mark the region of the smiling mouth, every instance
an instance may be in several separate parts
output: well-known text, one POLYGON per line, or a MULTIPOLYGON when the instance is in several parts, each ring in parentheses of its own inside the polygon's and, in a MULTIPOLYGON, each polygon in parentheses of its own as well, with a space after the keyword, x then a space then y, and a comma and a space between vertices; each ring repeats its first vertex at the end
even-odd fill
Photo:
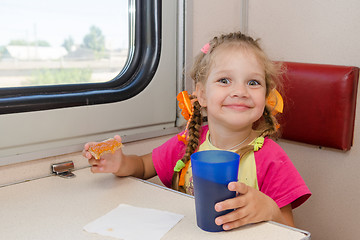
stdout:
POLYGON ((242 104, 232 104, 228 105, 224 105, 222 106, 229 109, 241 111, 250 109, 250 107, 246 105, 242 104))

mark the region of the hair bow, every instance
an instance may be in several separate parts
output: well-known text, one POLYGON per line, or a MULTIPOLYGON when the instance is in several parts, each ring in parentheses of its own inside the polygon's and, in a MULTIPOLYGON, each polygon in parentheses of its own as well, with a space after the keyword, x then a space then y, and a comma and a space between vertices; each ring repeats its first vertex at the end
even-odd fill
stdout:
POLYGON ((187 91, 182 91, 177 95, 177 99, 179 102, 178 104, 181 110, 181 115, 186 119, 184 120, 188 120, 184 133, 181 135, 176 135, 178 136, 178 140, 183 142, 186 146, 187 144, 188 137, 187 134, 189 125, 191 118, 193 114, 193 108, 192 103, 189 96, 187 91))
POLYGON ((179 104, 180 109, 182 109, 181 113, 183 117, 188 121, 193 113, 193 111, 191 101, 187 91, 181 91, 177 96, 177 100, 179 101, 178 106, 179 104))
POLYGON ((207 54, 210 48, 210 43, 206 43, 201 49, 201 53, 202 52, 205 54, 207 54))
POLYGON ((271 107, 271 114, 275 116, 277 113, 281 113, 283 112, 284 102, 283 104, 283 99, 279 92, 275 89, 273 89, 269 94, 266 101, 267 105, 271 107))

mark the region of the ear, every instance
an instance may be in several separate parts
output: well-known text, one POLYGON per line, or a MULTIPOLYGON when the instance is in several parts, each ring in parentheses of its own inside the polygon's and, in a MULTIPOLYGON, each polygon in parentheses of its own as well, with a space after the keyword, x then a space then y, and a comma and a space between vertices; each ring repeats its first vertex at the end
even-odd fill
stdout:
POLYGON ((197 83, 196 86, 196 94, 198 101, 202 108, 203 107, 207 107, 206 102, 206 95, 204 85, 201 83, 197 83))

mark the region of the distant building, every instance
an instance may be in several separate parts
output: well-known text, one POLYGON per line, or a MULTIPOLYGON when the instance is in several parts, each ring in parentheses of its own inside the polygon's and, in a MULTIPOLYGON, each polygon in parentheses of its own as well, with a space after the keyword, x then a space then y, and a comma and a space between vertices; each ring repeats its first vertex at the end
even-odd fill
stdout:
POLYGON ((6 49, 9 54, 9 57, 19 60, 56 60, 61 58, 68 54, 64 47, 55 47, 33 46, 18 46, 8 45, 10 46, 6 46, 6 49))
POLYGON ((86 48, 81 47, 74 48, 76 49, 72 51, 67 54, 64 58, 66 60, 76 60, 80 61, 87 60, 93 60, 95 59, 95 55, 93 50, 86 48))

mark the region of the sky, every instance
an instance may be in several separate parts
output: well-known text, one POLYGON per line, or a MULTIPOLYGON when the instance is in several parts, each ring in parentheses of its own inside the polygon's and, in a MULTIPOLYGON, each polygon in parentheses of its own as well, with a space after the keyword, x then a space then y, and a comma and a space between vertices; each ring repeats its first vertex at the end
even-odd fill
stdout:
POLYGON ((114 49, 127 47, 128 41, 128 21, 127 16, 128 12, 127 8, 128 0, 51 0, 0 0, 0 46, 7 45, 10 40, 26 40, 30 42, 37 40, 43 40, 49 42, 52 47, 59 47, 70 36, 74 39, 76 44, 82 44, 84 36, 89 33, 90 26, 94 25, 100 28, 106 40, 107 45, 114 49))

